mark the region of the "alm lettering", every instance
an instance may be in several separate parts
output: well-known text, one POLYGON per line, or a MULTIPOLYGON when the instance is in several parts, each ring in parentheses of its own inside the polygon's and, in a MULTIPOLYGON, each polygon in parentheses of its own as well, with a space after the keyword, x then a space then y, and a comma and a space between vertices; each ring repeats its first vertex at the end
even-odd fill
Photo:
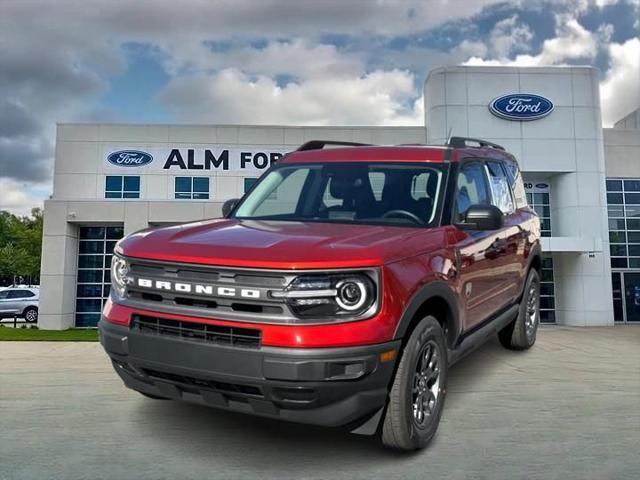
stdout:
POLYGON ((531 98, 519 98, 518 97, 509 99, 508 104, 505 108, 506 113, 539 113, 541 108, 541 102, 534 104, 530 104, 531 98))
MULTIPOLYGON (((195 157, 195 149, 186 149, 186 161, 180 149, 172 149, 164 165, 163 169, 170 169, 174 167, 185 170, 208 170, 215 169, 230 170, 229 150, 223 150, 217 157, 210 149, 204 149, 202 161, 197 161, 195 157)), ((281 153, 272 152, 268 154, 264 152, 240 152, 240 169, 249 168, 252 164, 255 169, 266 169, 282 157, 281 153)))

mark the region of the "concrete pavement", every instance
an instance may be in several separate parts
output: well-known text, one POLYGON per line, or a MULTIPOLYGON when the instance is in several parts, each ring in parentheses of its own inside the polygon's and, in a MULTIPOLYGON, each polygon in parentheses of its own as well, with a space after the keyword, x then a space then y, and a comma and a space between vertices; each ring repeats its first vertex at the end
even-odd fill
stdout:
POLYGON ((123 387, 98 343, 0 342, 0 479, 291 479, 471 479, 633 479, 640 477, 640 326, 617 326, 613 328, 542 328, 536 346, 529 352, 513 353, 493 341, 458 363, 450 372, 449 392, 440 430, 428 450, 410 454, 389 453, 373 438, 352 435, 334 430, 289 424, 168 401, 153 401, 123 387))

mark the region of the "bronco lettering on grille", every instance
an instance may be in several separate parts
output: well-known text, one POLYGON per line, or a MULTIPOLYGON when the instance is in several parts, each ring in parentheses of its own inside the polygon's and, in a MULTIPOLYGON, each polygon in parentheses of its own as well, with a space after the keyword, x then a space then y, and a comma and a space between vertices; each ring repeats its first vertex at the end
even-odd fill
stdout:
POLYGON ((151 289, 171 291, 181 293, 191 293, 204 295, 230 297, 236 297, 252 299, 258 299, 262 296, 260 290, 247 288, 241 288, 180 282, 173 282, 161 280, 155 280, 143 278, 137 278, 136 283, 138 287, 151 289))

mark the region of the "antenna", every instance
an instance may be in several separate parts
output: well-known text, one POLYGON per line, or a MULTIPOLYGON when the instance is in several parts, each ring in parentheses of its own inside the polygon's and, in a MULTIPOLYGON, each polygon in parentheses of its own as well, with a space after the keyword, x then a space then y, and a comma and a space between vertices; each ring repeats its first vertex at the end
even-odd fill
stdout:
POLYGON ((450 127, 448 131, 446 143, 444 144, 448 145, 449 144, 452 137, 452 135, 453 127, 450 127))

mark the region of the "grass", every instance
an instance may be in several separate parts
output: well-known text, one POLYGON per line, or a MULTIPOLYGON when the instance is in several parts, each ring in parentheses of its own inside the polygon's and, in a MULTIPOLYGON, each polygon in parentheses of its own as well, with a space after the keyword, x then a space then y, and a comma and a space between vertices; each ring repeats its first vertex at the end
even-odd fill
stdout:
POLYGON ((98 332, 94 329, 73 329, 56 331, 46 330, 41 330, 33 328, 20 328, 0 327, 0 341, 65 341, 88 342, 93 342, 98 341, 98 332))

